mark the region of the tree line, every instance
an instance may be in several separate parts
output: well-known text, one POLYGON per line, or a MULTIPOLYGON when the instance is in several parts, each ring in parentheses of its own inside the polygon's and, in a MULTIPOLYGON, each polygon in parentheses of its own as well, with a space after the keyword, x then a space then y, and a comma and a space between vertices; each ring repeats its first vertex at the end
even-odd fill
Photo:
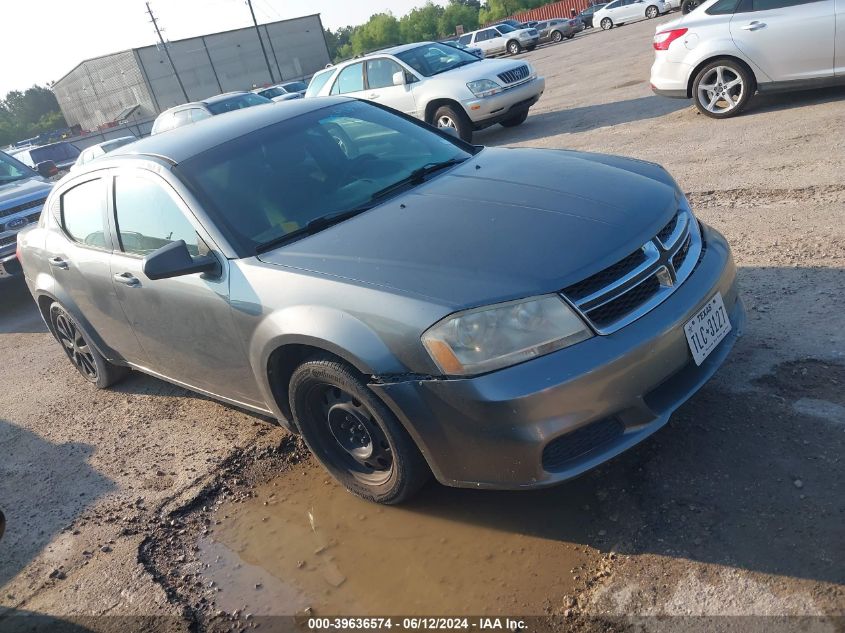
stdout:
POLYGON ((5 98, 0 101, 0 147, 47 132, 62 128, 67 126, 55 96, 49 88, 34 85, 25 91, 11 91, 7 93, 5 98))
POLYGON ((518 12, 545 5, 551 0, 487 0, 483 3, 479 0, 450 0, 446 7, 429 2, 398 18, 391 13, 377 13, 362 25, 340 27, 334 31, 326 29, 325 34, 330 56, 335 62, 388 46, 419 41, 442 39, 454 35, 459 24, 466 31, 472 31, 483 25, 506 17, 518 12))

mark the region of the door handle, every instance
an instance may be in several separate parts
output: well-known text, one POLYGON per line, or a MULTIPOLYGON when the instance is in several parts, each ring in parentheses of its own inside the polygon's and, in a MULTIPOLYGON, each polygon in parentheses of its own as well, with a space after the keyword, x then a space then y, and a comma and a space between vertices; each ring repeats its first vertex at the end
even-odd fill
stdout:
POLYGON ((765 23, 758 21, 753 21, 749 23, 741 26, 740 28, 744 30, 751 31, 757 30, 766 27, 765 23))
POLYGON ((57 257, 50 258, 48 261, 51 267, 63 270, 68 270, 69 266, 67 262, 60 257, 56 256, 57 257))
POLYGON ((141 285, 139 279, 127 271, 123 273, 118 273, 113 276, 114 281, 130 287, 138 287, 141 285))

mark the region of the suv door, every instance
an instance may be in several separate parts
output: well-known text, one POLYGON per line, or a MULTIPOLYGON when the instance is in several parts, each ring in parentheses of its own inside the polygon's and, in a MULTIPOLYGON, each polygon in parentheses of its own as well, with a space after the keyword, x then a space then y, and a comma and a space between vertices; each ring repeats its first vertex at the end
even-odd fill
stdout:
MULTIPOLYGON (((52 255, 47 261, 56 284, 56 296, 76 318, 82 318, 83 326, 90 325, 89 334, 103 341, 106 346, 130 362, 144 364, 145 358, 126 318, 112 284, 110 265, 112 242, 107 220, 107 184, 102 176, 75 182, 61 194, 51 210, 53 216, 50 222, 53 227, 46 235, 45 250, 52 255)), ((100 350, 108 357, 108 350, 100 350)))
POLYGON ((474 44, 483 50, 486 55, 491 55, 497 53, 503 52, 505 44, 504 40, 496 30, 491 28, 478 31, 475 36, 474 44))
POLYGON ((417 116, 417 108, 412 89, 412 84, 408 82, 408 74, 400 64, 392 59, 384 57, 367 59, 365 67, 367 88, 366 98, 413 116, 417 116), (395 73, 402 73, 406 83, 394 86, 393 77, 395 73))
POLYGON ((829 77, 833 76, 834 45, 836 28, 834 0, 744 0, 730 22, 731 35, 738 49, 759 67, 772 81, 786 81, 829 77))
POLYGON ((111 263, 114 290, 139 341, 149 360, 148 369, 172 380, 242 403, 263 406, 243 345, 235 330, 229 302, 228 262, 219 256, 221 275, 192 274, 168 279, 150 280, 142 273, 143 257, 167 244, 182 238, 193 256, 209 254, 211 242, 186 206, 169 184, 156 174, 140 169, 113 170, 112 194, 116 244, 111 263))

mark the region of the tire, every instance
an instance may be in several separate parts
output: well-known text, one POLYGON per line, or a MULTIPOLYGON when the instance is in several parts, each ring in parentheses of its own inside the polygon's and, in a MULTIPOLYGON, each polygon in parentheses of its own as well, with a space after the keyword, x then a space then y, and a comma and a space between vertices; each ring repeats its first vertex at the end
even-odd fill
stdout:
POLYGON ((566 39, 570 40, 574 38, 575 37, 575 33, 572 33, 568 35, 567 34, 566 39))
POLYGON ((472 125, 468 117, 459 106, 444 105, 438 108, 434 115, 432 123, 435 127, 452 127, 457 130, 458 136, 463 140, 467 142, 471 142, 473 130, 472 125))
POLYGON ((563 37, 562 33, 559 31, 553 31, 551 39, 554 43, 558 43, 562 41, 563 37))
POLYGON ((511 40, 507 43, 506 48, 507 52, 512 55, 516 55, 522 51, 522 48, 519 42, 515 40, 511 40))
POLYGON ((525 122, 528 116, 528 110, 525 110, 520 113, 504 120, 499 123, 505 128, 515 127, 525 122))
POLYGON ((646 8, 645 14, 647 19, 655 19, 660 15, 658 7, 654 5, 651 5, 646 8))
POLYGON ((730 58, 720 58, 713 61, 699 71, 693 82, 692 97, 699 112, 711 118, 720 119, 730 118, 742 112, 748 103, 756 89, 754 77, 743 65, 730 58))
POLYGON ((128 368, 116 365, 105 359, 91 342, 91 338, 78 323, 64 308, 60 303, 54 302, 49 308, 50 327, 51 331, 74 366, 86 380, 100 389, 104 389, 114 384, 125 377, 129 372, 128 368))
POLYGON ((609 18, 603 18, 600 23, 602 30, 609 30, 613 28, 613 23, 611 19, 609 18))
POLYGON ((353 368, 327 355, 317 355, 302 363, 292 374, 289 386, 290 407, 295 421, 308 447, 330 474, 350 492, 366 500, 384 504, 399 504, 414 495, 431 477, 428 465, 414 442, 387 406, 371 391, 353 368))
POLYGON ((681 5, 681 11, 683 15, 687 14, 699 6, 702 2, 702 0, 684 0, 681 5))

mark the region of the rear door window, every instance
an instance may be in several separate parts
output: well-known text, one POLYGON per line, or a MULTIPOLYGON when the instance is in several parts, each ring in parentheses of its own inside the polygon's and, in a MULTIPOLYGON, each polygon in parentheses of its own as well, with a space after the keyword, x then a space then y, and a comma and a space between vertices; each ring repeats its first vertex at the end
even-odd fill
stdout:
POLYGON ((340 72, 331 92, 332 95, 343 94, 362 91, 364 90, 363 77, 363 62, 359 62, 346 67, 340 72))
POLYGON ((61 216, 63 229, 69 237, 76 242, 88 246, 103 249, 107 248, 105 223, 107 198, 105 184, 101 178, 85 182, 70 189, 61 195, 61 216))

